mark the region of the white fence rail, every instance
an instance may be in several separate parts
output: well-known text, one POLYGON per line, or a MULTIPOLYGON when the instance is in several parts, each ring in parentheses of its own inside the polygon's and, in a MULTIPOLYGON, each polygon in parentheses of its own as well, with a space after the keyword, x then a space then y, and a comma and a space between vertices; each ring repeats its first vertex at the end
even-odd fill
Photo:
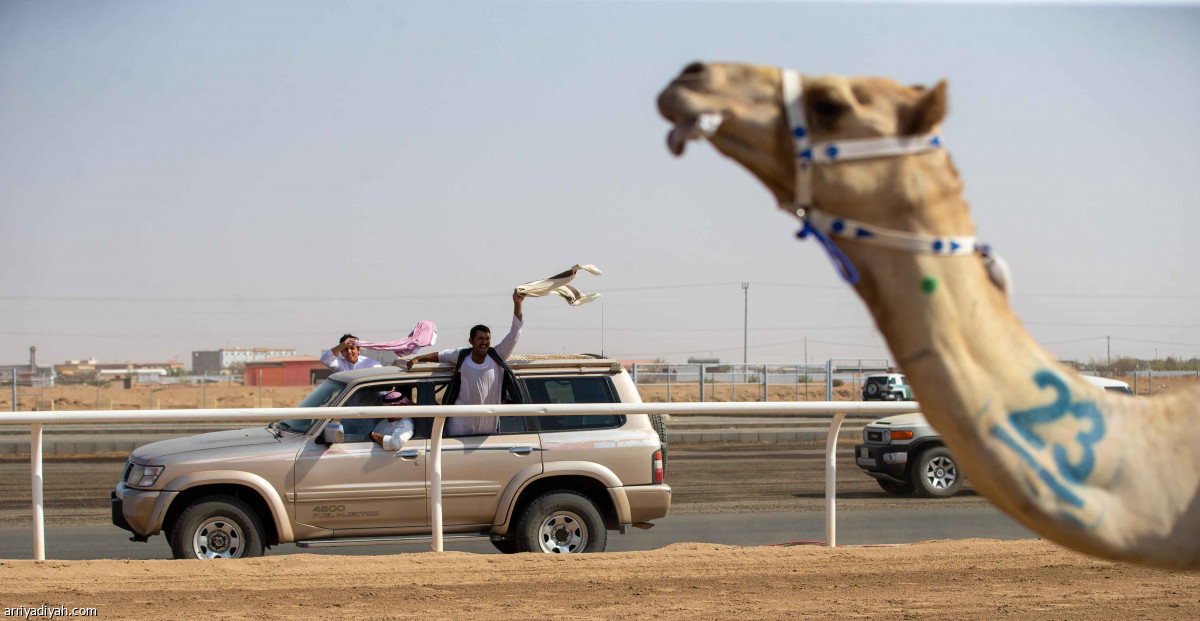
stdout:
POLYGON ((831 421, 826 441, 826 542, 828 546, 836 546, 836 475, 835 449, 842 421, 847 413, 868 413, 882 415, 916 412, 920 410, 916 402, 776 402, 772 403, 702 403, 532 404, 441 406, 346 407, 176 410, 40 412, 0 416, 0 425, 31 425, 30 448, 35 560, 45 560, 42 459, 42 426, 46 424, 73 423, 164 422, 208 421, 215 422, 246 422, 288 419, 373 418, 392 416, 433 418, 430 452, 430 500, 433 552, 443 551, 441 468, 441 442, 446 417, 531 416, 606 414, 644 414, 757 415, 770 414, 831 415, 831 421))

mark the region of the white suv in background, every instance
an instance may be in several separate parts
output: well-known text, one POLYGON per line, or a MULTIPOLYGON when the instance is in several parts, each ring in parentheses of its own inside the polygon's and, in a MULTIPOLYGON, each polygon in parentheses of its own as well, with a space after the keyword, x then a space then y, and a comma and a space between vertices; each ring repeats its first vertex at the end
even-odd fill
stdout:
MULTIPOLYGON (((882 489, 891 495, 904 496, 915 494, 930 497, 951 497, 962 488, 964 478, 955 460, 936 431, 919 412, 886 417, 870 423, 864 427, 863 443, 855 446, 856 464, 869 475, 875 478, 882 489)), ((1122 381, 1092 376, 1081 376, 1088 382, 1109 391, 1132 395, 1129 385, 1122 381)))

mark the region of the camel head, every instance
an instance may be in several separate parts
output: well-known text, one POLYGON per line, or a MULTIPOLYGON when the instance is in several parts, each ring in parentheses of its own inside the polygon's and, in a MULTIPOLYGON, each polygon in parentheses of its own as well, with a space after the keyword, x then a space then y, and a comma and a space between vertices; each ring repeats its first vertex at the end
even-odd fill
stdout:
MULTIPOLYGON (((796 199, 797 156, 785 109, 781 70, 772 67, 719 63, 692 63, 658 95, 658 111, 673 124, 667 143, 673 153, 681 156, 688 140, 707 138, 717 150, 740 163, 769 188, 781 208, 792 210, 796 199)), ((880 157, 813 166, 811 183, 813 204, 832 214, 891 227, 943 235, 971 234, 964 203, 949 205, 928 201, 929 195, 958 195, 961 185, 945 151, 902 157, 880 157)), ((891 79, 870 77, 806 76, 802 77, 803 109, 812 143, 820 142, 923 135, 936 131, 947 111, 945 81, 932 88, 902 86, 891 79)))

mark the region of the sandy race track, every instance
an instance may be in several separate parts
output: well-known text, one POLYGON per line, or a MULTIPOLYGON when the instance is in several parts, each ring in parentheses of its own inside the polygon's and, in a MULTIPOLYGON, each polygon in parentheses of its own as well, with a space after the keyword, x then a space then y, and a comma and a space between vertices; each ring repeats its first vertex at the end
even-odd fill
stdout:
POLYGON ((0 565, 0 599, 4 607, 33 606, 95 607, 98 618, 177 619, 442 618, 473 619, 544 618, 583 619, 701 618, 776 619, 807 616, 834 618, 991 618, 998 617, 1070 619, 1192 619, 1200 617, 1200 575, 1152 570, 1095 560, 1040 541, 1008 542, 972 540, 874 548, 770 547, 742 548, 704 544, 678 544, 658 551, 615 553, 569 558, 536 555, 494 556, 453 552, 364 557, 298 555, 231 562, 175 561, 3 561, 0 565))

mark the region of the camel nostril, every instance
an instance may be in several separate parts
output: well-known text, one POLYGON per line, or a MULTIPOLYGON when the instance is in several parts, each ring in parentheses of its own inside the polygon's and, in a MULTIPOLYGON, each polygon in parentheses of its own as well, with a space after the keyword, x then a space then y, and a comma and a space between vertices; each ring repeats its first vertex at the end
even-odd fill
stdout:
POLYGON ((681 75, 697 74, 705 72, 705 67, 703 63, 698 62, 694 62, 685 67, 682 71, 681 75))

